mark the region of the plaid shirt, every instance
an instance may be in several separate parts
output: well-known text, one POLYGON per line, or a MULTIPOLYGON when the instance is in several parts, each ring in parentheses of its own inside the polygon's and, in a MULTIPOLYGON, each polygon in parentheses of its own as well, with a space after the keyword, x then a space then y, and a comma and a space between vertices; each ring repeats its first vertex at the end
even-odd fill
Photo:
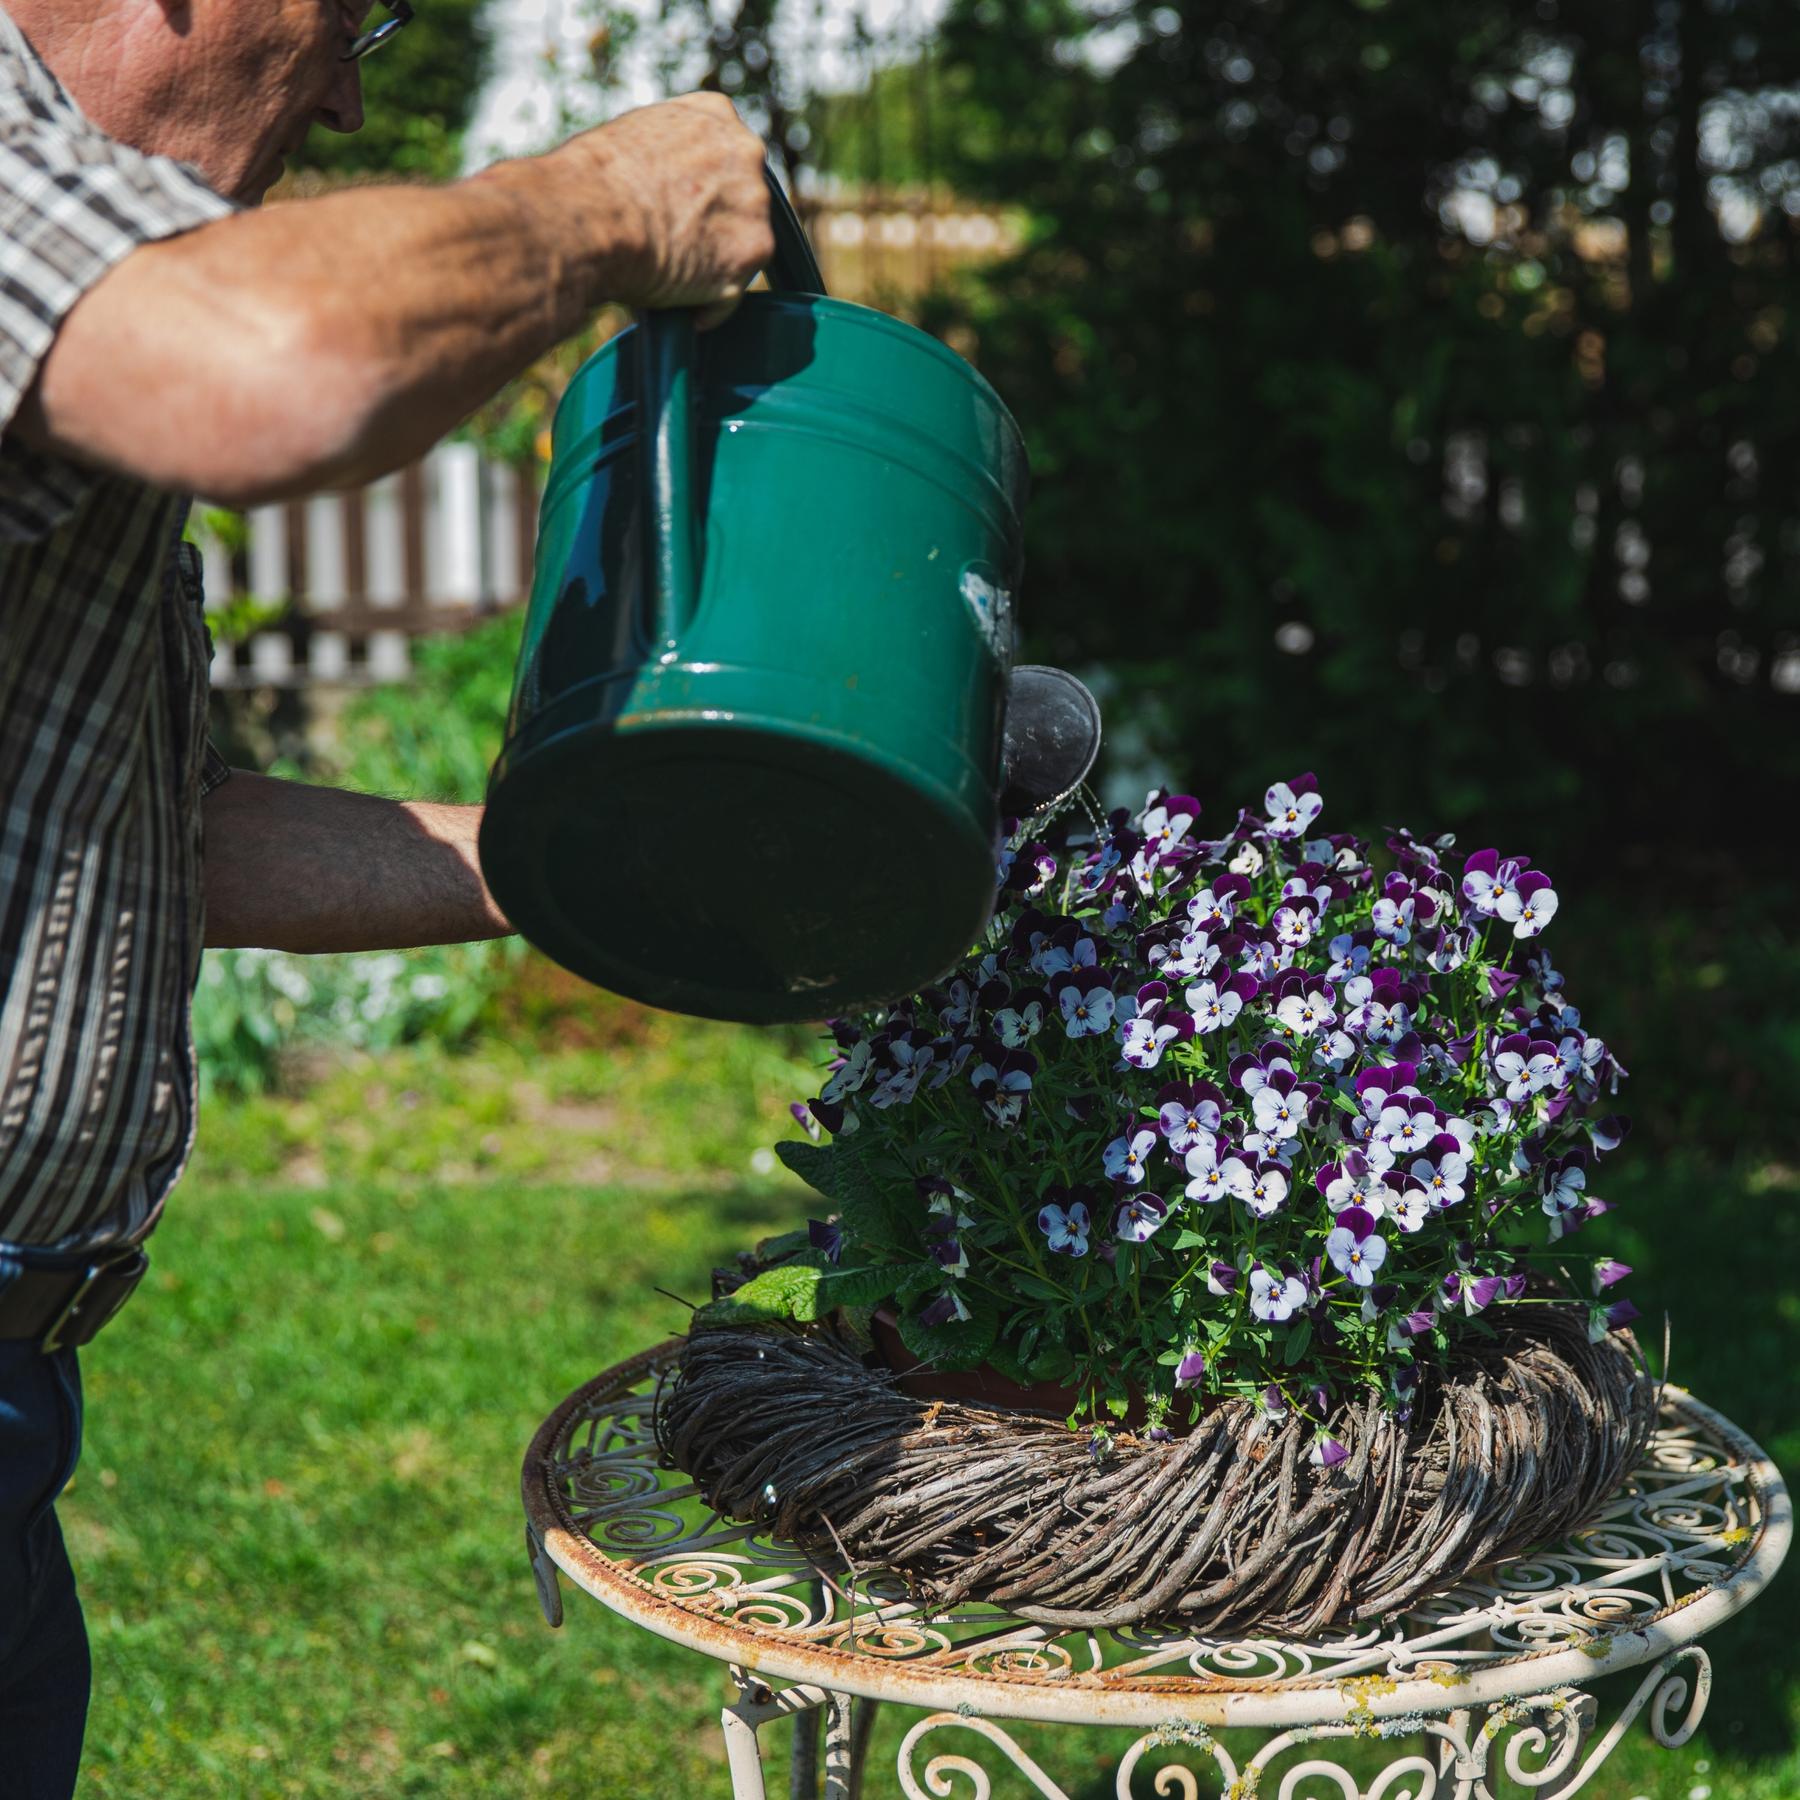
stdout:
POLYGON ((0 11, 0 1240, 80 1250, 134 1242, 149 1231, 192 1146, 196 1085, 189 1012, 202 941, 200 797, 227 774, 205 737, 209 638, 202 618, 198 558, 180 540, 189 502, 130 480, 30 450, 9 429, 68 310, 134 247, 228 216, 234 209, 188 167, 114 143, 82 115, 8 16, 0 11))

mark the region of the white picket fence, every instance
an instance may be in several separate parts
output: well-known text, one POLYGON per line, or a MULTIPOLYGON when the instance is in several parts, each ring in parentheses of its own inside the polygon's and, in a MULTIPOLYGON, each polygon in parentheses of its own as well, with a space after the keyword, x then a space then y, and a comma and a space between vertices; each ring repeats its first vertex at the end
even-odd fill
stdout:
POLYGON ((487 459, 470 443, 448 443, 437 446, 422 462, 360 490, 256 509, 247 516, 248 550, 234 557, 217 538, 201 535, 208 611, 223 612, 239 595, 288 605, 282 617, 234 646, 218 640, 211 672, 214 687, 340 684, 404 679, 410 671, 410 640, 421 633, 460 629, 478 618, 521 601, 529 589, 536 495, 513 468, 487 459))

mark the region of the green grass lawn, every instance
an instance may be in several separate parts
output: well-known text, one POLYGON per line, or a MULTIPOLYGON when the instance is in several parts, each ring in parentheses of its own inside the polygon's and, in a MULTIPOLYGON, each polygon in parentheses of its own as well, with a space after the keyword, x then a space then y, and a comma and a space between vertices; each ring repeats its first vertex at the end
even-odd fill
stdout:
MULTIPOLYGON (((518 1461, 544 1413, 597 1368, 681 1327, 684 1309, 655 1289, 703 1299, 713 1263, 802 1214, 802 1196, 767 1153, 804 1083, 804 1040, 654 1019, 595 1049, 453 1057, 425 1048, 323 1073, 298 1096, 211 1106, 195 1165, 157 1235, 147 1289, 83 1358, 90 1406, 86 1455, 62 1510, 84 1592, 97 1666, 83 1792, 95 1800, 236 1800, 236 1796, 711 1796, 729 1792, 715 1721, 727 1685, 721 1668, 620 1623, 565 1585, 567 1624, 543 1626, 522 1547, 518 1461)), ((1675 1314, 1674 1374, 1743 1422, 1791 1469, 1800 1469, 1793 1369, 1800 1332, 1800 1176, 1779 1161, 1685 1162, 1639 1150, 1606 1186, 1623 1205, 1608 1241, 1641 1270, 1632 1292, 1647 1314, 1675 1314)), ((1800 1793, 1793 1617, 1800 1581, 1794 1576, 1710 1640, 1719 1677, 1702 1739, 1673 1755, 1650 1749, 1642 1725, 1588 1792, 1602 1799, 1787 1800, 1800 1793)), ((1102 1800, 1129 1733, 1019 1731, 1073 1797, 1102 1800)), ((905 1721, 890 1714, 880 1728, 870 1794, 897 1793, 891 1760, 905 1721)), ((786 1792, 778 1754, 770 1791, 786 1792)))

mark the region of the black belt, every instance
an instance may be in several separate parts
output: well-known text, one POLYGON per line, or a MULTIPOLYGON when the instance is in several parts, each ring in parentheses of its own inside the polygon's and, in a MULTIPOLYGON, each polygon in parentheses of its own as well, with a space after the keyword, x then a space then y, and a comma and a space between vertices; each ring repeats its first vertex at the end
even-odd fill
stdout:
POLYGON ((149 1260, 142 1249, 132 1248, 113 1255, 81 1259, 48 1258, 27 1249, 0 1245, 0 1340, 37 1340, 43 1352, 86 1345, 123 1305, 147 1270, 149 1260))

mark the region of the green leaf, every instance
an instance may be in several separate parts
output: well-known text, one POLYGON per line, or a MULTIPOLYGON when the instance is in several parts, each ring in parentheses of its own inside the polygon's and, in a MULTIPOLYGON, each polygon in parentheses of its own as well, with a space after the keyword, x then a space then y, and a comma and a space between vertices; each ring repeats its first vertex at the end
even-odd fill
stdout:
POLYGON ((1210 1241, 1207 1237, 1188 1228, 1182 1228, 1174 1239, 1174 1249, 1179 1252, 1183 1250, 1203 1247, 1210 1241))
POLYGON ((1010 1286, 1017 1292, 1036 1299, 1052 1302, 1062 1302, 1068 1299, 1067 1291, 1056 1287, 1040 1278, 1014 1272, 1010 1279, 1010 1286))
POLYGON ((1065 1347, 1057 1345, 1046 1347, 1031 1358, 1027 1365, 1027 1371, 1032 1382, 1050 1382, 1062 1380, 1074 1371, 1075 1359, 1065 1347))
POLYGON ((906 1348, 922 1360, 931 1361, 936 1368, 951 1370, 973 1368, 986 1360, 995 1341, 998 1321, 992 1312, 976 1306, 967 1320, 953 1320, 941 1325, 925 1326, 919 1322, 916 1310, 909 1310, 900 1317, 899 1331, 906 1348))
POLYGON ((916 1209, 904 1209, 900 1199, 905 1184, 890 1173, 885 1179, 874 1165, 879 1161, 873 1150, 858 1148, 855 1139, 820 1145, 788 1140, 775 1146, 779 1159, 803 1181, 836 1206, 851 1239, 868 1249, 901 1248, 912 1241, 916 1209))
POLYGON ((809 1230, 802 1228, 766 1238, 756 1244, 754 1253, 758 1259, 766 1263, 771 1263, 797 1255, 812 1248, 809 1230))
POLYGON ((891 1267, 878 1266, 848 1269, 824 1269, 819 1278, 816 1301, 821 1314, 839 1306, 872 1307, 892 1294, 898 1284, 901 1272, 891 1267))
POLYGON ((1313 1331, 1311 1320, 1302 1320, 1289 1331, 1283 1352, 1284 1366, 1293 1367, 1301 1360, 1311 1342, 1313 1331))
POLYGON ((776 1321, 814 1322, 819 1316, 818 1291, 821 1275, 817 1268, 787 1264, 765 1271, 723 1299, 697 1310, 691 1325, 702 1329, 714 1326, 776 1321))

